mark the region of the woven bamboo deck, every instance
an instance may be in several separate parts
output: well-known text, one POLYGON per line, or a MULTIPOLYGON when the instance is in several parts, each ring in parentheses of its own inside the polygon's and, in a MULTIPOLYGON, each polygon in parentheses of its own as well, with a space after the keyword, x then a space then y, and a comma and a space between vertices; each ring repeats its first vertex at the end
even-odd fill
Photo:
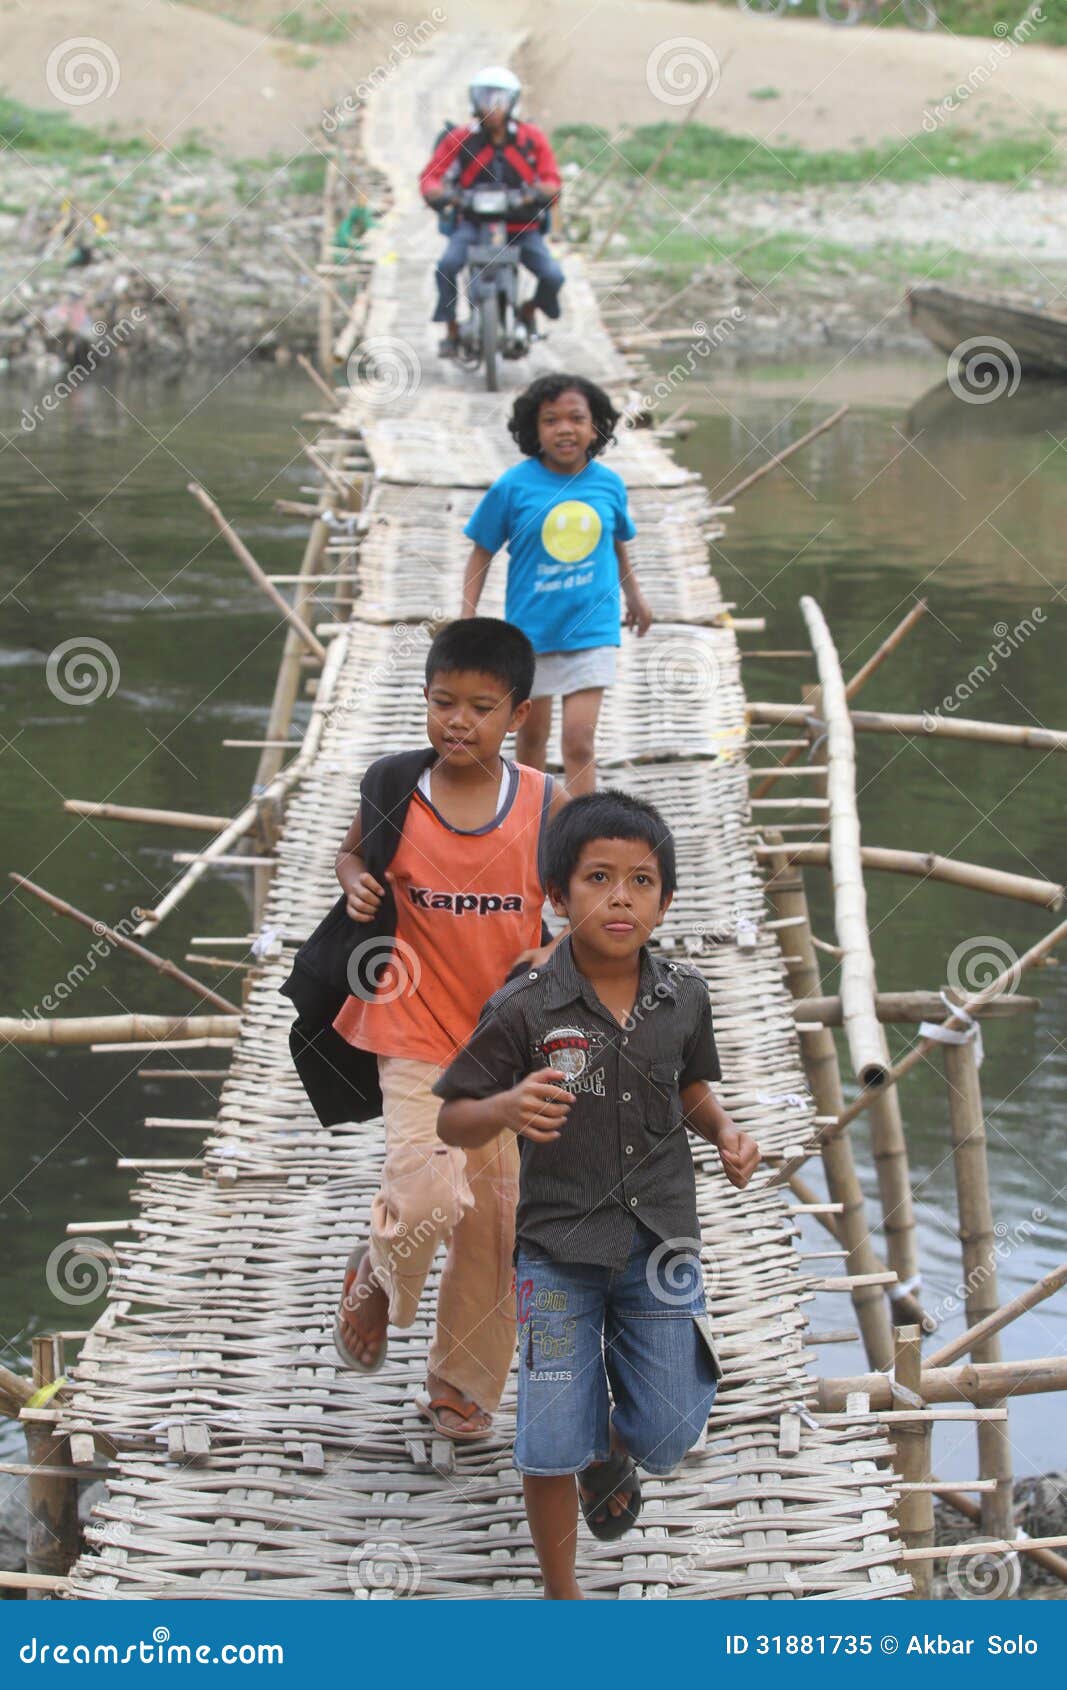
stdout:
MULTIPOLYGON (((452 1474, 435 1472, 410 1400, 423 1377, 433 1303, 429 1293, 413 1329, 391 1335, 387 1367, 370 1379, 337 1370, 330 1335, 344 1261, 366 1226, 382 1153, 380 1125, 321 1130, 288 1060, 289 1004, 277 993, 293 950, 334 897, 333 853, 355 810, 361 769, 384 750, 421 743, 420 674, 430 614, 457 606, 464 521, 480 488, 513 459, 504 425, 508 396, 486 397, 463 372, 437 363, 427 301, 438 238, 411 185, 442 114, 462 112, 463 73, 473 59, 506 58, 511 43, 449 39, 410 61, 374 95, 364 126, 364 151, 391 190, 391 214, 375 229, 366 343, 401 339, 419 358, 419 386, 387 406, 352 391, 336 432, 366 446, 376 466, 360 538, 335 544, 357 567, 355 618, 333 632, 315 703, 322 735, 307 773, 292 791, 267 908, 267 956, 253 979, 217 1115, 194 1162, 144 1171, 132 1193, 137 1212, 106 1313, 80 1354, 63 1423, 81 1460, 93 1432, 117 1448, 92 1547, 72 1568, 68 1593, 81 1599, 413 1596, 519 1598, 537 1594, 536 1569, 510 1453, 514 1393, 509 1391, 492 1442, 459 1451, 452 1474)), ((591 1596, 893 1598, 909 1588, 897 1569, 888 1438, 874 1415, 814 1415, 804 1306, 826 1281, 807 1274, 796 1248, 797 1223, 769 1168, 741 1195, 700 1155, 699 1202, 715 1331, 727 1369, 705 1443, 672 1478, 647 1480, 641 1527, 613 1546, 581 1536, 580 1577, 591 1596)), ((640 574, 661 620, 640 644, 627 636, 599 738, 604 775, 660 803, 679 832, 681 887, 663 941, 706 973, 715 1009, 727 1109, 780 1158, 812 1137, 813 1121, 777 939, 769 927, 751 840, 743 699, 736 641, 705 560, 719 520, 702 489, 646 430, 608 457, 632 485, 640 574)), ((591 278, 569 254, 565 318, 526 364, 504 370, 513 387, 539 369, 574 366, 622 394, 634 377, 602 327, 591 278)), ((498 579, 484 608, 500 608, 498 579)))

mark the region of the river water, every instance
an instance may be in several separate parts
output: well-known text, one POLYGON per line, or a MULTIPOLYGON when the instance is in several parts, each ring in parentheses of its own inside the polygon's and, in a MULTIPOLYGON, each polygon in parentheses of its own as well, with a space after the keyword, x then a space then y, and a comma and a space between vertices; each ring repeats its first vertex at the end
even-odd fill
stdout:
MULTIPOLYGON (((232 815, 246 798, 258 755, 220 742, 262 734, 280 646, 276 619, 184 489, 195 478, 209 487, 266 569, 297 568, 304 527, 272 512, 275 496, 294 497, 303 478, 296 424, 312 395, 303 376, 258 366, 227 377, 85 387, 28 433, 19 418, 40 396, 31 382, 1 387, 0 507, 5 530, 0 862, 113 924, 170 881, 173 850, 194 848, 204 838, 155 827, 81 820, 62 811, 65 796, 232 815), (103 690, 92 704, 69 702, 70 672, 47 677, 48 655, 71 640, 96 642, 103 690)), ((767 634, 743 634, 745 648, 804 648, 801 593, 818 598, 851 673, 922 591, 931 612, 863 694, 864 706, 1067 726, 1062 654, 1067 516, 1067 403, 1054 391, 980 407, 919 400, 936 376, 936 360, 839 368, 826 363, 690 381, 681 393, 699 424, 677 450, 719 492, 848 397, 850 419, 740 500, 712 562, 737 615, 767 617, 767 634), (967 682, 980 662, 991 678, 967 682)), ((126 1216, 131 1175, 115 1168, 118 1156, 187 1154, 189 1135, 144 1129, 145 1115, 210 1116, 218 1090, 212 1082, 138 1080, 145 1055, 20 1047, 0 1052, 4 1098, 0 1336, 6 1365, 23 1366, 33 1331, 88 1326, 101 1304, 57 1301, 45 1267, 69 1224, 126 1216)), ((938 852, 1065 881, 1062 759, 1042 753, 861 735, 858 744, 864 841, 938 852)), ((1028 979, 1039 1013, 985 1026, 984 1089, 1004 1297, 1024 1288, 1062 1255, 1065 1181, 1063 1033, 1067 970, 1046 969, 1028 979)), ((872 874, 867 884, 881 989, 938 988, 949 978, 949 958, 981 973, 983 957, 1021 951, 1054 922, 1047 911, 958 889, 872 874)), ((93 967, 90 936, 9 885, 0 919, 5 1014, 32 1013, 79 962, 84 976, 57 1013, 177 1012, 183 993, 120 953, 93 967)), ((945 1086, 936 1060, 911 1075, 903 1097, 927 1301, 950 1333, 963 1325, 945 1086)), ((251 915, 245 874, 219 870, 169 919, 161 949, 180 962, 192 936, 244 933, 251 915)), ((1032 1396, 1012 1409, 1018 1474, 1067 1465, 1057 1404, 1032 1396)), ((1067 1299, 1024 1317, 1003 1336, 1008 1358, 1063 1352, 1067 1299)), ((744 673, 750 698, 793 699, 814 673, 809 662, 750 659, 744 673)), ((947 1475, 974 1473, 973 1428, 939 1432, 936 1461, 947 1475)), ((819 1329, 851 1324, 847 1297, 821 1295, 810 1310, 819 1329)), ((808 872, 818 934, 833 936, 826 873, 808 872)), ((819 1352, 824 1371, 862 1371, 859 1347, 844 1343, 819 1352)), ((854 1132, 864 1183, 873 1194, 864 1126, 854 1132)), ((831 1242, 809 1221, 803 1248, 820 1251, 831 1242)), ((225 1052, 202 1051, 195 1066, 221 1066, 225 1052)), ((17 1447, 16 1428, 0 1426, 0 1446, 17 1447)))

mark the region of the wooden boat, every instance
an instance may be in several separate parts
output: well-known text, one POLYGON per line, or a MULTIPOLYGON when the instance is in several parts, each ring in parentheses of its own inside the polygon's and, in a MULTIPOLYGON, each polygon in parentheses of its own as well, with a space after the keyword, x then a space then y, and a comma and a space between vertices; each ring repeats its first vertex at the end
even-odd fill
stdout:
POLYGON ((1015 353, 1020 370, 1027 375, 1067 379, 1067 318, 1037 309, 934 286, 920 286, 908 290, 907 297, 911 321, 937 348, 951 355, 964 341, 997 339, 1008 344, 1015 353))

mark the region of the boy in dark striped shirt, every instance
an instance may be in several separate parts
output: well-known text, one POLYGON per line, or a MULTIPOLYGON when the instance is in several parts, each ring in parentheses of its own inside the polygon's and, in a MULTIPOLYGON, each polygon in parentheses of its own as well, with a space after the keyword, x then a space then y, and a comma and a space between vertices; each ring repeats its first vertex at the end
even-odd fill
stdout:
POLYGON ((556 913, 567 915, 571 931, 548 959, 490 997, 472 1037, 433 1088, 443 1100, 437 1133, 449 1146, 480 1147, 504 1131, 520 1138, 521 1164, 516 1254, 519 1390, 515 1461, 523 1474, 528 1519, 549 1599, 576 1599, 575 1556, 578 1502, 594 1536, 615 1540, 636 1522, 642 1501, 636 1466, 658 1475, 671 1472, 705 1427, 720 1373, 704 1304, 694 1172, 686 1129, 716 1145, 730 1183, 743 1188, 760 1161, 756 1142, 733 1125, 709 1087, 720 1075, 706 984, 696 971, 659 959, 646 945, 671 903, 676 885, 674 841, 657 810, 623 792, 607 791, 576 798, 553 821, 546 844, 546 880, 556 913))

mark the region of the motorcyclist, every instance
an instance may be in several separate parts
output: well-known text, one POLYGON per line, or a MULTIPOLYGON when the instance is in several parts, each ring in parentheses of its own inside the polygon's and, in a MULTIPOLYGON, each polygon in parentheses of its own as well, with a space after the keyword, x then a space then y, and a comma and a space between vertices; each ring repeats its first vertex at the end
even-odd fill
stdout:
MULTIPOLYGON (((560 314, 559 293, 564 281, 563 271, 549 250, 541 230, 549 207, 559 195, 560 176, 550 143, 541 129, 515 116, 522 88, 514 73, 502 66, 487 66, 469 84, 472 121, 445 130, 418 181, 425 203, 440 212, 455 204, 455 192, 488 183, 530 190, 530 209, 522 208, 517 220, 507 222, 508 236, 517 249, 520 261, 538 280, 534 297, 521 306, 519 314, 531 337, 536 331, 536 310, 555 320, 560 314)), ((436 269, 437 301, 433 321, 445 324, 446 332, 438 350, 443 357, 455 357, 459 332, 456 318, 458 277, 467 262, 469 247, 480 232, 459 206, 457 221, 436 269)))

